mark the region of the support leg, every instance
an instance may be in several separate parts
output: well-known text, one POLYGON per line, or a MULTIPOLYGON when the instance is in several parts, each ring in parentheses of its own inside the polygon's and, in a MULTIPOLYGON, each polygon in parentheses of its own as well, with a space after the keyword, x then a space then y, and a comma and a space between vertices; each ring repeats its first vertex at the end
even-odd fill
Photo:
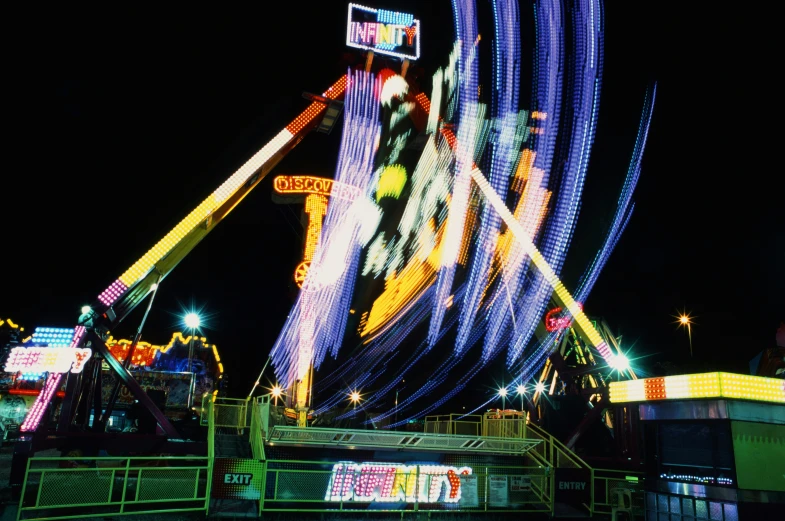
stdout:
POLYGON ((93 330, 88 334, 88 339, 92 342, 93 348, 101 353, 110 367, 125 385, 142 406, 151 412, 160 426, 164 431, 167 437, 171 439, 181 439, 180 435, 172 425, 168 419, 136 381, 128 370, 113 356, 104 342, 93 330))

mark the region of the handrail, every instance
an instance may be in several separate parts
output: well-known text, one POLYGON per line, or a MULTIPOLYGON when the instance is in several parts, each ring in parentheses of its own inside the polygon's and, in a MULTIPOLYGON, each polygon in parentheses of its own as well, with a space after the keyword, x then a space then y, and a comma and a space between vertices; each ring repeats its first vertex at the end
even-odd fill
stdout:
POLYGON ((531 433, 532 432, 543 438, 546 443, 550 443, 562 453, 566 457, 581 468, 589 469, 593 468, 571 450, 562 442, 540 427, 532 423, 528 423, 527 427, 531 433))
POLYGON ((28 459, 16 520, 71 519, 162 513, 208 512, 213 459, 203 456, 110 456, 100 457, 80 456, 76 457, 33 457, 28 459), (75 461, 87 462, 87 466, 68 466, 75 461), (159 461, 164 465, 149 465, 159 461))
POLYGON ((420 432, 377 431, 348 429, 312 428, 303 429, 285 426, 274 426, 268 434, 268 440, 279 444, 331 446, 338 447, 371 447, 425 451, 447 451, 523 455, 541 443, 541 440, 449 434, 424 433, 420 432))

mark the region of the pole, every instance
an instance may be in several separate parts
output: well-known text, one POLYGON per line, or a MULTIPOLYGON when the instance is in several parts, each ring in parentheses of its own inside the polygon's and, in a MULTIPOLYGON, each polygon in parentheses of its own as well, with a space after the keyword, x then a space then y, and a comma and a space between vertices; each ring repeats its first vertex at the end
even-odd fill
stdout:
MULTIPOLYGON (((250 399, 255 391, 256 387, 260 385, 260 382, 265 370, 269 363, 271 359, 271 356, 268 356, 268 358, 263 367, 252 388, 248 396, 248 399, 250 399)), ((275 397, 276 401, 276 407, 277 405, 277 396, 275 397)))
POLYGON ((194 346, 195 328, 191 328, 190 343, 189 349, 188 366, 188 372, 190 373, 192 370, 192 363, 194 346))

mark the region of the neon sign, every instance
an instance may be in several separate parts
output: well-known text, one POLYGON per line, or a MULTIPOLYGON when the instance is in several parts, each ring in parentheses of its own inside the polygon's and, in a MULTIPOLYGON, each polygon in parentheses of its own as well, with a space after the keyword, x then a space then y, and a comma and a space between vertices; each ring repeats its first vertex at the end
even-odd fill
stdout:
POLYGON ((354 4, 349 4, 346 45, 352 47, 373 51, 378 53, 405 59, 417 60, 420 55, 420 21, 416 19, 410 14, 371 8, 354 4))
POLYGON ((362 194, 359 188, 345 183, 337 182, 331 179, 311 176, 296 176, 282 175, 274 178, 273 185, 276 192, 282 194, 308 194, 305 200, 305 212, 308 217, 308 221, 303 260, 295 269, 294 280, 301 289, 305 281, 318 244, 321 236, 322 224, 323 219, 327 212, 328 201, 327 197, 333 197, 349 201, 353 201, 359 198, 362 194))
POLYGON ((362 195, 358 188, 345 183, 337 182, 331 179, 309 176, 297 176, 281 175, 274 178, 273 184, 276 192, 282 194, 311 194, 325 196, 330 196, 349 201, 353 201, 362 195))
POLYGON ((461 476, 472 475, 471 467, 458 467, 443 465, 408 465, 397 463, 362 463, 342 462, 334 465, 325 497, 325 501, 384 502, 392 502, 457 503, 461 498, 461 476))
MULTIPOLYGON (((573 320, 572 316, 568 314, 561 316, 557 315, 562 312, 562 307, 557 307, 550 310, 546 315, 544 320, 546 329, 549 332, 554 332, 558 330, 568 328, 573 320)), ((582 312, 583 307, 580 302, 576 302, 578 307, 582 312)))
POLYGON ((45 372, 56 373, 80 373, 84 368, 85 363, 89 360, 92 354, 92 350, 88 348, 54 349, 43 347, 16 347, 11 350, 4 368, 6 372, 41 373, 45 372))

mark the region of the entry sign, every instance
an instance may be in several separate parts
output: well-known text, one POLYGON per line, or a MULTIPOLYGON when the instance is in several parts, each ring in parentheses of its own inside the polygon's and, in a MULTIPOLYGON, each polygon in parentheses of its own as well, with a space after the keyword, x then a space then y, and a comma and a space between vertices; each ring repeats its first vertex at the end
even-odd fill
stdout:
POLYGON ((211 492, 212 498, 221 499, 260 500, 262 491, 261 487, 264 469, 262 462, 251 459, 227 458, 216 458, 214 462, 213 481, 211 492))
POLYGON ((565 504, 577 509, 583 509, 583 504, 590 505, 592 492, 591 481, 591 471, 586 469, 558 468, 555 470, 554 483, 554 492, 555 502, 565 504))
POLYGON ((410 14, 372 8, 350 3, 349 8, 346 45, 352 47, 373 51, 377 53, 397 57, 402 59, 417 60, 420 55, 420 21, 416 19, 410 14))

